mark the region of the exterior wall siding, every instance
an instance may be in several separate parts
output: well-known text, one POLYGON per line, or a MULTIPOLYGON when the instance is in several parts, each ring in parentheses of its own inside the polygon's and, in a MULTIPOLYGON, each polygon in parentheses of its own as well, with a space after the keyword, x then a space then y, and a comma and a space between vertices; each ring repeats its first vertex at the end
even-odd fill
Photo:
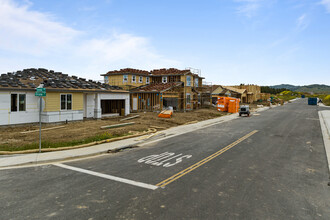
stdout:
POLYGON ((39 121, 39 104, 38 106, 39 97, 35 97, 34 92, 25 92, 13 91, 11 92, 0 92, 0 125, 22 124, 27 123, 34 123, 39 121), (23 111, 11 112, 11 94, 26 94, 26 111, 23 111))
POLYGON ((47 92, 45 97, 43 97, 44 101, 45 101, 45 105, 44 112, 60 111, 60 93, 54 92, 47 92))
POLYGON ((60 111, 61 106, 60 105, 60 95, 63 94, 72 94, 72 110, 83 110, 83 93, 71 93, 51 92, 47 92, 45 97, 43 97, 45 101, 45 107, 44 112, 53 112, 60 111))
MULTIPOLYGON (((84 109, 84 93, 69 93, 51 92, 47 92, 46 97, 43 97, 43 103, 44 109, 41 115, 41 119, 43 123, 63 122, 67 120, 70 121, 79 120, 83 120, 84 115, 84 111, 86 111, 86 118, 94 118, 95 104, 95 93, 91 94, 86 94, 86 109, 84 109), (60 94, 72 94, 72 110, 64 111, 60 111, 60 94)), ((10 125, 31 123, 35 123, 39 122, 39 97, 36 97, 34 92, 29 92, 13 91, 11 92, 0 92, 0 125, 10 125), (26 94, 26 111, 11 112, 11 94, 26 94)), ((99 101, 102 99, 115 100, 125 100, 125 115, 128 115, 130 112, 129 93, 122 94, 122 93, 115 94, 113 93, 105 93, 99 94, 100 98, 99 101)))
MULTIPOLYGON (((144 85, 146 85, 146 76, 131 74, 124 74, 120 75, 112 75, 108 76, 109 84, 109 85, 118 86, 131 86, 138 87, 144 85), (123 75, 128 75, 128 80, 127 82, 123 82, 123 75), (132 75, 135 75, 136 77, 136 82, 132 82, 132 75), (139 83, 139 76, 142 76, 143 78, 143 79, 142 83, 139 83)), ((149 80, 151 78, 150 76, 149 80)))
POLYGON ((63 122, 67 120, 69 121, 82 120, 83 120, 83 110, 78 110, 80 111, 71 110, 73 111, 66 111, 48 112, 43 112, 42 115, 42 122, 45 123, 63 122))
POLYGON ((95 100, 95 94, 86 94, 86 110, 85 108, 86 114, 86 118, 93 118, 94 116, 95 100))
POLYGON ((72 93, 72 110, 83 110, 84 106, 83 108, 83 93, 72 93))

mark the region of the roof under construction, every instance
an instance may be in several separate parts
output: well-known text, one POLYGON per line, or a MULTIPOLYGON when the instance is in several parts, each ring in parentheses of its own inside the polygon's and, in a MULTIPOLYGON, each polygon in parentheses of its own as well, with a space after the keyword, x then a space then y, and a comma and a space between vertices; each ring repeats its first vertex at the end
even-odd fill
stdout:
POLYGON ((183 85, 183 83, 181 82, 171 82, 169 83, 157 83, 141 86, 130 91, 133 93, 144 92, 164 92, 173 88, 176 87, 183 85))
POLYGON ((234 92, 240 94, 242 94, 246 92, 246 89, 238 89, 234 87, 228 86, 220 86, 211 93, 213 94, 222 94, 229 90, 230 92, 234 92))
POLYGON ((111 86, 107 84, 102 83, 91 80, 87 80, 76 76, 70 76, 61 72, 56 72, 42 68, 35 69, 34 67, 29 69, 25 69, 21 71, 11 72, 5 74, 1 74, 0 79, 0 90, 33 90, 41 84, 49 90, 55 91, 57 90, 61 91, 65 90, 80 91, 102 91, 109 92, 113 91, 118 92, 126 92, 121 87, 115 86, 111 86))
POLYGON ((131 68, 126 68, 124 69, 109 71, 105 74, 100 75, 102 76, 113 75, 131 74, 144 75, 150 75, 150 73, 148 71, 144 70, 135 69, 131 68))
POLYGON ((165 76, 178 75, 193 74, 191 75, 198 77, 203 78, 205 77, 201 77, 197 74, 191 72, 191 70, 181 70, 174 68, 170 68, 166 69, 166 68, 150 70, 152 71, 148 72, 150 71, 136 69, 130 68, 126 68, 124 69, 109 71, 105 74, 100 75, 103 76, 115 75, 132 74, 138 75, 153 76, 165 76))

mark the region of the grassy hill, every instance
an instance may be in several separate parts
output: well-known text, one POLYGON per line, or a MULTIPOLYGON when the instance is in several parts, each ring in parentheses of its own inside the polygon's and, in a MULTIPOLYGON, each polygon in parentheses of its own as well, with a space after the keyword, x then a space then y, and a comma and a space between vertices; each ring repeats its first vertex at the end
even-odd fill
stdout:
POLYGON ((271 86, 268 87, 278 89, 282 88, 286 88, 285 89, 297 92, 315 93, 330 94, 330 86, 321 84, 316 84, 301 86, 296 86, 288 84, 283 84, 279 85, 271 86))

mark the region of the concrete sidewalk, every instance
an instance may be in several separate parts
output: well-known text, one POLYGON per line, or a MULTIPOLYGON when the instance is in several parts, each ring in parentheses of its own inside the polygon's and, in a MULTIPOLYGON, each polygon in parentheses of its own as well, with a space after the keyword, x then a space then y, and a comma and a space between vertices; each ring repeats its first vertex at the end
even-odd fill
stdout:
MULTIPOLYGON (((158 132, 155 134, 131 138, 114 142, 101 144, 83 148, 51 152, 41 153, 36 153, 20 155, 13 155, 6 157, 0 158, 0 167, 9 167, 22 165, 35 164, 39 164, 53 162, 62 160, 78 158, 96 155, 108 152, 110 150, 116 150, 138 145, 141 146, 152 143, 183 134, 201 129, 221 123, 235 119, 239 118, 238 113, 203 121, 192 124, 183 125, 171 128, 158 132)), ((269 107, 264 107, 256 110, 255 112, 260 112, 269 109, 269 107)))
POLYGON ((330 173, 330 110, 323 110, 318 112, 320 121, 320 123, 322 131, 324 144, 327 158, 329 171, 330 173))

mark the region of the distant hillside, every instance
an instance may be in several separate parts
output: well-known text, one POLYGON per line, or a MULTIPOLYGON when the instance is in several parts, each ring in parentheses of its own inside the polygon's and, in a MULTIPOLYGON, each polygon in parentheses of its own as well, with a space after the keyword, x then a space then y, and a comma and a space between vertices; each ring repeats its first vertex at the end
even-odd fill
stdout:
POLYGON ((296 86, 288 84, 280 84, 282 85, 268 86, 271 88, 280 89, 284 89, 282 88, 289 90, 294 91, 300 87, 301 86, 296 86))
POLYGON ((321 84, 316 84, 301 86, 296 86, 288 84, 280 84, 282 85, 269 86, 270 88, 274 88, 279 89, 284 88, 292 91, 301 92, 306 92, 311 93, 309 92, 318 93, 329 93, 330 95, 330 86, 321 84))

